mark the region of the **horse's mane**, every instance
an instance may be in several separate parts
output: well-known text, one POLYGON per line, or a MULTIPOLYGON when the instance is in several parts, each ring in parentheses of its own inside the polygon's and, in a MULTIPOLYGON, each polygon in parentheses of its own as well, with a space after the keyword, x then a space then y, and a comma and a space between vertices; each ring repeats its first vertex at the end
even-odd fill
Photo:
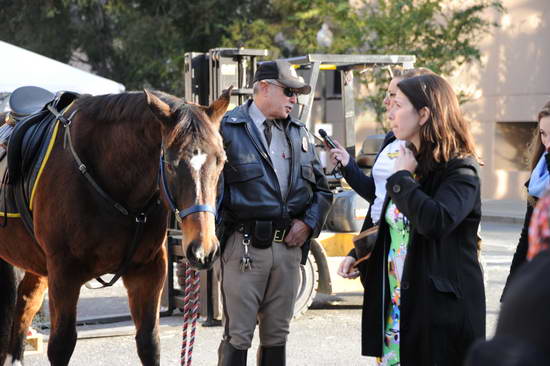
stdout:
POLYGON ((168 138, 168 144, 170 145, 174 144, 187 145, 193 141, 198 142, 215 143, 215 141, 211 138, 215 131, 210 123, 205 123, 207 117, 204 111, 200 110, 199 107, 193 109, 193 104, 188 104, 184 103, 178 107, 179 112, 182 117, 171 133, 168 138))
POLYGON ((87 116, 92 116, 97 123, 115 123, 118 121, 140 121, 146 118, 152 118, 153 116, 147 105, 145 96, 143 92, 134 91, 117 94, 111 94, 96 96, 84 96, 77 100, 76 107, 79 112, 87 116))

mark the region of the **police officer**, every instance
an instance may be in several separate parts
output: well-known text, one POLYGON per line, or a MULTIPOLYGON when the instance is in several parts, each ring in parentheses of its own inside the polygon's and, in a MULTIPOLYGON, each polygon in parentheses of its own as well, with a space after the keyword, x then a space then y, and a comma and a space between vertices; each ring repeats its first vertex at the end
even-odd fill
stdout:
POLYGON ((311 238, 319 235, 332 201, 332 195, 304 125, 289 116, 297 100, 297 94, 309 94, 312 90, 286 61, 277 60, 260 64, 254 76, 253 98, 225 115, 221 127, 227 158, 223 174, 223 195, 221 208, 223 253, 221 258, 222 296, 224 311, 224 335, 219 350, 219 366, 235 366, 246 365, 247 351, 251 344, 255 327, 259 325, 260 347, 258 351, 258 365, 285 366, 285 348, 299 283, 300 263, 305 264, 311 238))

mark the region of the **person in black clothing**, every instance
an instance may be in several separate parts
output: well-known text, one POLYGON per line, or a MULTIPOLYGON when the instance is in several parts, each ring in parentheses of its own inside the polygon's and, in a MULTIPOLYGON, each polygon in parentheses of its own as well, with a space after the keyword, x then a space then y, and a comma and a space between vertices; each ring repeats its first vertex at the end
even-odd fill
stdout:
POLYGON ((309 94, 311 89, 287 61, 278 60, 261 63, 255 73, 252 98, 226 114, 222 121, 221 129, 227 158, 222 177, 223 192, 220 209, 220 223, 222 253, 220 261, 224 332, 219 351, 218 366, 245 366, 257 324, 260 342, 257 359, 257 366, 284 366, 286 362, 286 344, 300 279, 300 264, 306 264, 310 240, 319 235, 331 205, 333 196, 304 124, 292 118, 290 114, 297 101, 297 94, 309 94))
POLYGON ((401 80, 397 85, 398 90, 390 108, 389 117, 391 126, 396 138, 406 141, 414 146, 415 153, 412 148, 401 147, 394 165, 394 173, 387 178, 386 190, 387 194, 382 207, 377 240, 370 258, 366 263, 364 302, 362 322, 362 355, 379 357, 380 364, 411 366, 430 366, 435 365, 462 366, 468 348, 475 340, 485 338, 485 297, 482 270, 478 259, 477 233, 481 217, 479 166, 472 135, 460 110, 457 97, 448 82, 434 73, 401 80))
POLYGON ((528 230, 534 208, 538 200, 544 192, 550 185, 550 155, 547 153, 550 148, 550 100, 544 106, 538 114, 538 126, 530 146, 531 153, 530 162, 531 177, 525 184, 528 192, 527 207, 525 215, 524 222, 520 237, 511 265, 509 274, 503 292, 501 299, 502 300, 517 270, 526 260, 528 245, 528 230))
POLYGON ((500 312, 494 337, 490 340, 477 342, 470 350, 465 366, 531 366, 550 365, 550 338, 547 333, 550 328, 550 318, 547 313, 550 308, 550 288, 546 280, 550 277, 550 251, 544 249, 529 264, 518 269, 512 282, 511 282, 500 312))

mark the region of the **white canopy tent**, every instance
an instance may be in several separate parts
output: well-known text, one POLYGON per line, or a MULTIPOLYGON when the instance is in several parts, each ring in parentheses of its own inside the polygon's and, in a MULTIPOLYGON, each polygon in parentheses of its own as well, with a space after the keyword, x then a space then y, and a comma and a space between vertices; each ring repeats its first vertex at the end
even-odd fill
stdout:
POLYGON ((29 85, 41 87, 55 93, 61 90, 73 91, 83 94, 90 94, 94 95, 119 93, 124 91, 125 87, 121 84, 109 79, 101 77, 13 45, 0 40, 0 53, 4 56, 0 58, 0 93, 10 93, 16 88, 29 85))

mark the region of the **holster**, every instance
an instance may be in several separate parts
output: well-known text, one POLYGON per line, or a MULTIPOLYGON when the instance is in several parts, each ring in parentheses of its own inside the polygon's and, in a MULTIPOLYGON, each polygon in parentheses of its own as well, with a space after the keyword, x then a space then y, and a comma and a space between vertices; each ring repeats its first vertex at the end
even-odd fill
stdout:
POLYGON ((273 233, 273 228, 272 221, 255 221, 254 227, 251 233, 251 238, 252 238, 251 242, 252 246, 258 248, 263 249, 268 248, 272 245, 273 233))

